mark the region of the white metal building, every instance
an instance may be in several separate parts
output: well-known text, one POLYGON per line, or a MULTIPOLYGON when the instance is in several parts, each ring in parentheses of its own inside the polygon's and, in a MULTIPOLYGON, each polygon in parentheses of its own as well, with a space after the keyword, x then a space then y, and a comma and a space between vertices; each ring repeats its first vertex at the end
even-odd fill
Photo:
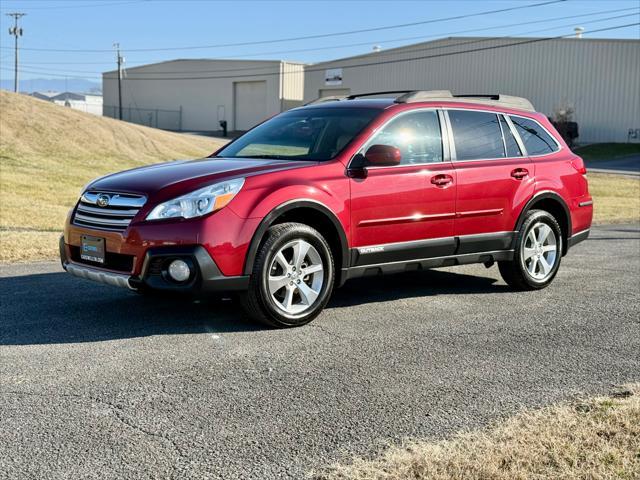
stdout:
POLYGON ((32 92, 30 95, 36 98, 74 109, 100 116, 103 111, 102 94, 67 92, 56 92, 48 91, 46 92, 32 92))
MULTIPOLYGON (((267 117, 302 104, 304 73, 303 64, 282 61, 242 60, 194 60, 188 59, 164 62, 125 69, 122 80, 122 112, 124 120, 170 130, 210 132, 220 130, 219 122, 225 120, 229 130, 247 130, 267 117)), ((118 119, 118 81, 117 70, 103 73, 104 115, 118 119)))
POLYGON ((557 110, 573 108, 573 121, 578 122, 580 133, 577 143, 640 141, 640 40, 570 38, 556 39, 513 38, 480 38, 448 38, 311 65, 305 68, 305 102, 322 96, 404 89, 450 90, 455 94, 490 94, 499 93, 525 97, 532 101, 537 110, 553 117, 557 110))

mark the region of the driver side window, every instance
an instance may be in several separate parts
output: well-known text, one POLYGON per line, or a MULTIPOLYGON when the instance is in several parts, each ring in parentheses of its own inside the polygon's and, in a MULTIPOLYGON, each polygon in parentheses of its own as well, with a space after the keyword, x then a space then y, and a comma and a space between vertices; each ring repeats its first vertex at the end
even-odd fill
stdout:
POLYGON ((443 162, 443 151, 440 124, 437 112, 433 110, 422 110, 401 115, 390 122, 380 131, 375 134, 367 144, 367 148, 372 145, 389 145, 399 149, 402 156, 400 164, 404 165, 443 162))

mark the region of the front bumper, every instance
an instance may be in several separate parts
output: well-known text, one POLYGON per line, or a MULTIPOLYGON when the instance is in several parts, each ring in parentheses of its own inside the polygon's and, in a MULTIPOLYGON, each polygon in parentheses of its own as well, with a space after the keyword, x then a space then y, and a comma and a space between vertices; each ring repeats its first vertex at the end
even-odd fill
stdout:
POLYGON ((140 275, 131 275, 77 262, 69 258, 67 246, 64 241, 64 237, 60 237, 60 254, 62 266, 68 273, 78 277, 113 286, 128 288, 134 290, 145 289, 188 292, 192 293, 203 292, 226 292, 246 290, 248 286, 249 276, 227 276, 223 275, 205 248, 199 245, 191 246, 178 246, 160 247, 148 249, 145 255, 140 275), (192 268, 192 274, 186 282, 175 282, 167 274, 168 263, 176 259, 185 260, 192 268))

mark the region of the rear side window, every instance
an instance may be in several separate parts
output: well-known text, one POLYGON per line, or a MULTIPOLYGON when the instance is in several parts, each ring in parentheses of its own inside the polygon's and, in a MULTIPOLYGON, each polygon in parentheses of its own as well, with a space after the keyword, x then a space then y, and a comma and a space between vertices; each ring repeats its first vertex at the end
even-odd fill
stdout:
POLYGON ((388 145, 396 147, 401 151, 401 161, 402 165, 442 162, 443 158, 442 140, 439 120, 436 111, 430 110, 423 110, 400 115, 387 124, 384 128, 370 139, 365 149, 374 144, 388 145))
POLYGON ((497 114, 468 110, 449 110, 448 113, 452 128, 457 161, 467 160, 492 159, 504 158, 505 154, 502 134, 497 114))
POLYGON ((508 157, 510 158, 523 156, 518 144, 508 123, 502 114, 500 117, 500 122, 504 138, 507 158, 508 157))
POLYGON ((532 156, 549 154, 559 150, 557 142, 535 121, 521 117, 511 116, 510 117, 517 131, 521 138, 528 155, 532 156))

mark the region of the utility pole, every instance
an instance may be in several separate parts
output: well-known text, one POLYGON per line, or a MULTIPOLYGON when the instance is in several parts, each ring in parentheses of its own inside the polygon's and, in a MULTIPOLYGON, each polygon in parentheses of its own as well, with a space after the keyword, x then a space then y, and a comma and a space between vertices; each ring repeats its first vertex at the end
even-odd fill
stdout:
POLYGON ((19 79, 18 68, 18 38, 22 36, 23 32, 22 28, 18 27, 18 22, 20 18, 26 15, 25 13, 7 13, 6 15, 14 18, 14 27, 9 28, 9 34, 15 36, 15 53, 14 76, 14 90, 17 94, 18 90, 18 83, 19 79))
POLYGON ((117 63, 118 85, 118 116, 119 120, 122 120, 122 84, 121 86, 122 78, 122 67, 123 59, 120 53, 120 48, 119 43, 114 43, 113 46, 116 50, 117 58, 117 63))

